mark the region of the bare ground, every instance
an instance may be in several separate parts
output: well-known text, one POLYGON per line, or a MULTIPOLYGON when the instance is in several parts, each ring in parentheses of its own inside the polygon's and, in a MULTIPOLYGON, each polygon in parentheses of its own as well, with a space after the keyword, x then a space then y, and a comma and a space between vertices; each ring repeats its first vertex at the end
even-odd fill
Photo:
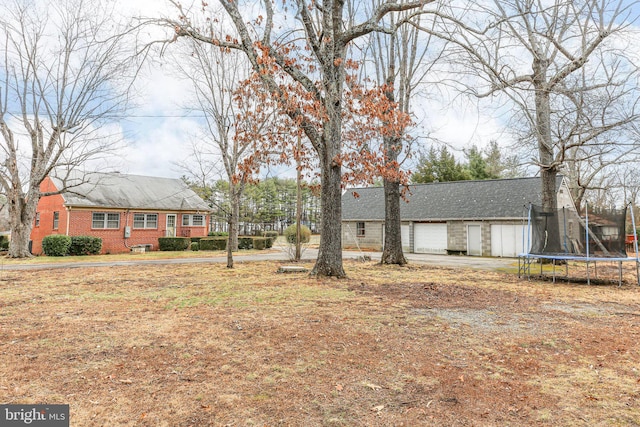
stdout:
POLYGON ((233 271, 218 265, 143 266, 0 273, 0 403, 69 403, 72 426, 417 426, 618 426, 640 425, 640 290, 635 284, 635 271, 626 271, 623 287, 609 281, 599 285, 521 280, 511 274, 421 266, 393 267, 347 262, 348 280, 319 280, 300 275, 277 274, 275 263, 238 263, 233 271))

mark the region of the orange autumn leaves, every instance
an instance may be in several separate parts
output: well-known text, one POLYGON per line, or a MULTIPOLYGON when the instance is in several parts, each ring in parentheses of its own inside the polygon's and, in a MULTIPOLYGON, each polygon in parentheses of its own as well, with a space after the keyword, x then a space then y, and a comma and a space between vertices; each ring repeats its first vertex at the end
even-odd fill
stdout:
POLYGON ((386 145, 397 152, 402 152, 405 146, 406 130, 411 123, 409 115, 401 112, 397 106, 386 94, 394 88, 383 85, 365 86, 357 80, 355 73, 359 64, 351 59, 338 61, 336 71, 346 73, 344 89, 339 99, 329 100, 323 77, 318 71, 317 63, 304 53, 307 49, 296 46, 273 46, 269 48, 258 43, 256 47, 260 55, 256 62, 260 65, 260 71, 244 82, 235 93, 235 100, 239 108, 236 118, 236 136, 243 144, 250 144, 252 153, 239 167, 245 177, 257 171, 259 167, 277 164, 296 165, 313 181, 323 147, 317 142, 332 137, 325 127, 329 119, 326 102, 341 102, 341 139, 339 147, 329 160, 343 169, 343 186, 367 184, 383 178, 404 183, 408 182, 408 173, 401 170, 397 161, 390 161, 385 150, 384 139, 393 141, 386 145), (259 74, 267 74, 278 85, 267 90, 259 74), (290 73, 299 70, 307 79, 292 79, 290 73))

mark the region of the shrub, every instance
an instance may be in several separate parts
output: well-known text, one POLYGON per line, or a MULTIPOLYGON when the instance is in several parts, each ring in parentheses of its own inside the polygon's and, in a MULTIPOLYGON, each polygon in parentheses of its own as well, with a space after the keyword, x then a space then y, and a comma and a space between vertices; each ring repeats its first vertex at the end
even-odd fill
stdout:
POLYGON ((190 247, 192 251, 199 251, 199 242, 192 242, 190 247))
MULTIPOLYGON (((284 234, 288 243, 295 244, 297 239, 296 238, 296 224, 293 224, 285 229, 284 234)), ((301 243, 309 243, 311 236, 311 232, 309 228, 303 225, 301 227, 301 243)))
POLYGON ((263 250, 266 248, 267 242, 269 239, 265 237, 254 237, 252 243, 254 249, 259 250, 263 250))
POLYGON ((228 237, 229 233, 227 232, 214 232, 212 231, 208 233, 208 236, 213 237, 228 237))
POLYGON ((43 252, 48 256, 63 256, 67 255, 69 248, 71 244, 71 237, 64 235, 50 235, 45 237, 44 237, 42 242, 43 252))
POLYGON ((0 235, 0 250, 8 250, 9 245, 9 241, 7 236, 5 235, 0 235))
POLYGON ((228 238, 220 236, 218 237, 210 237, 202 238, 199 243, 200 250, 226 250, 228 238))
POLYGON ((190 241, 193 243, 194 242, 199 242, 202 237, 190 237, 190 241))
POLYGON ((266 231, 264 234, 267 239, 266 244, 266 248, 271 248, 277 239, 279 235, 280 234, 276 231, 266 231))
POLYGON ((241 237, 238 237, 238 249, 241 250, 245 250, 252 249, 253 247, 253 237, 245 236, 241 237))
POLYGON ((89 236, 71 236, 71 243, 68 250, 68 255, 95 255, 100 253, 102 248, 102 239, 97 237, 89 236))
POLYGON ((183 251, 187 249, 190 243, 190 239, 186 237, 158 237, 159 247, 159 251, 183 251))

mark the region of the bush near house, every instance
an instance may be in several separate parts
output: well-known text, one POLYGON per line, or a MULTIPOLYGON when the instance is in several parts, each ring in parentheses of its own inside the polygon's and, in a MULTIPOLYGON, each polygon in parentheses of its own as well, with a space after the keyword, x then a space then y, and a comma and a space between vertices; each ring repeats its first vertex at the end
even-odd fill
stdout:
POLYGON ((222 236, 217 237, 209 237, 201 238, 199 243, 200 247, 200 250, 225 250, 227 246, 227 238, 222 236))
MULTIPOLYGON (((293 224, 285 229, 284 234, 288 243, 295 244, 297 239, 296 232, 296 224, 293 224)), ((301 243, 308 243, 311 238, 311 232, 309 228, 303 225, 302 224, 300 233, 301 235, 301 243)))
POLYGON ((0 250, 8 250, 9 244, 8 236, 4 235, 0 235, 0 250))
POLYGON ((191 249, 191 251, 199 251, 200 248, 199 243, 200 242, 192 242, 190 247, 191 249))
POLYGON ((257 250, 264 250, 267 246, 267 242, 269 239, 265 237, 254 237, 252 243, 253 248, 257 250))
POLYGON ((159 247, 159 251, 182 251, 186 250, 189 246, 190 242, 190 238, 186 237, 158 237, 159 247))
POLYGON ((102 239, 97 237, 89 236, 71 236, 71 243, 68 250, 68 255, 96 255, 100 253, 102 248, 102 239))
POLYGON ((213 237, 228 237, 229 233, 227 232, 214 232, 212 231, 208 233, 208 236, 213 237))
POLYGON ((263 236, 267 238, 266 247, 267 248, 272 248, 273 245, 277 239, 279 235, 280 234, 276 231, 266 231, 263 236))
POLYGON ((253 241, 254 237, 250 236, 241 236, 243 237, 238 237, 238 249, 241 250, 248 250, 253 248, 253 241))
POLYGON ((50 235, 44 237, 42 241, 42 246, 44 254, 48 256, 66 256, 68 252, 71 245, 71 237, 64 235, 50 235))

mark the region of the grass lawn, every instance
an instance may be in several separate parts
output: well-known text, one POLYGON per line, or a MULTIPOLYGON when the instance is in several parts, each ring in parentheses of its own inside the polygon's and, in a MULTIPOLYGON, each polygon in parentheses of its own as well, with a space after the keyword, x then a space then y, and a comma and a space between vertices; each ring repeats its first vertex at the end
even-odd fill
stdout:
POLYGON ((399 267, 347 261, 348 280, 319 279, 297 274, 277 274, 277 262, 238 263, 232 271, 219 264, 151 265, 23 271, 0 270, 0 403, 55 403, 71 405, 71 426, 394 426, 532 426, 623 426, 640 424, 640 290, 635 284, 635 271, 625 271, 625 284, 593 285, 520 280, 512 274, 411 265, 399 267))

